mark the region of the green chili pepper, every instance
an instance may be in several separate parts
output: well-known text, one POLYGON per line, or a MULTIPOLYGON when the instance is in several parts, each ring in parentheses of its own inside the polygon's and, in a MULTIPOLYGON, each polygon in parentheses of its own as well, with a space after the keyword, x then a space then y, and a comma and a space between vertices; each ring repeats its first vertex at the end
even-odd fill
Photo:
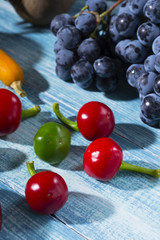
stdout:
POLYGON ((48 122, 41 126, 37 132, 34 138, 33 144, 36 155, 42 160, 48 163, 52 164, 56 164, 61 162, 68 154, 70 148, 71 140, 71 135, 69 130, 65 127, 64 126, 54 122, 48 122))

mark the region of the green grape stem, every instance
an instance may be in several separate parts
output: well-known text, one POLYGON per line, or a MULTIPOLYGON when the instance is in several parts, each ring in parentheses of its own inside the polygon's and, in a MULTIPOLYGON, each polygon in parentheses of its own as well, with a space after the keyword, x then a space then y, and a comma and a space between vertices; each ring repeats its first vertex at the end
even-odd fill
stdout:
POLYGON ((55 102, 54 104, 53 102, 53 110, 56 115, 60 121, 64 123, 64 124, 68 126, 72 129, 76 131, 79 131, 77 124, 77 122, 72 121, 68 119, 61 113, 59 108, 59 104, 55 102))
POLYGON ((35 106, 29 109, 25 109, 25 111, 23 108, 22 112, 21 117, 22 115, 22 119, 34 116, 38 114, 41 110, 41 108, 37 105, 35 105, 35 106))
POLYGON ((118 0, 118 1, 114 3, 111 7, 100 15, 101 19, 104 19, 105 16, 110 14, 118 5, 124 1, 125 0, 118 0))
POLYGON ((137 172, 145 174, 152 176, 156 178, 159 178, 160 176, 160 169, 152 169, 139 166, 135 166, 137 165, 130 164, 126 162, 122 161, 120 168, 120 170, 130 171, 137 172))
MULTIPOLYGON (((99 24, 102 20, 103 21, 103 20, 105 16, 110 14, 116 7, 124 1, 125 0, 119 0, 112 5, 112 6, 101 14, 100 15, 96 12, 90 11, 88 12, 96 15, 98 14, 100 19, 101 19, 101 21, 97 23, 99 24)), ((85 5, 78 14, 74 15, 73 18, 75 19, 79 16, 87 9, 88 9, 88 5, 85 5)))
POLYGON ((104 18, 107 14, 109 16, 112 11, 121 3, 125 0, 119 0, 115 3, 108 9, 101 14, 100 14, 96 12, 90 12, 95 15, 97 20, 97 25, 93 33, 91 33, 90 37, 94 39, 96 39, 96 36, 95 35, 99 25, 102 23, 103 27, 106 28, 107 26, 107 24, 105 20, 104 22, 104 18))
POLYGON ((81 15, 79 14, 82 14, 87 8, 88 10, 88 5, 86 5, 81 9, 80 13, 77 14, 72 17, 75 19, 79 16, 81 15))
POLYGON ((31 176, 35 175, 36 173, 34 165, 34 161, 29 162, 28 160, 27 163, 26 163, 28 171, 31 176))

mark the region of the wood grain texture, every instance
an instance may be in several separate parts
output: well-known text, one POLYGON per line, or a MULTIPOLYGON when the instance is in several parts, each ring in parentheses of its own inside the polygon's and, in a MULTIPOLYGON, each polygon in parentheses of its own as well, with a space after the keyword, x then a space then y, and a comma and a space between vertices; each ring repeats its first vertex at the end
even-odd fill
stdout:
POLYGON ((31 210, 26 202, 24 197, 20 195, 15 191, 4 184, 0 182, 0 198, 2 209, 2 215, 3 219, 2 226, 2 230, 0 234, 0 239, 8 240, 9 239, 13 239, 17 240, 22 239, 24 240, 29 239, 57 239, 55 240, 64 239, 78 239, 82 240, 84 238, 69 228, 59 221, 54 217, 50 216, 41 216, 35 213, 31 210))
MULTIPOLYGON (((27 226, 24 216, 28 219, 33 219, 34 226, 40 226, 40 230, 37 234, 41 235, 43 223, 45 226, 44 234, 41 239, 76 239, 84 238, 96 240, 103 239, 130 240, 158 240, 160 233, 160 181, 144 175, 123 172, 119 172, 115 178, 105 184, 87 176, 83 170, 82 165, 83 153, 90 142, 82 138, 80 133, 71 131, 72 135, 72 139, 70 153, 62 163, 55 167, 41 161, 36 157, 33 148, 33 139, 36 132, 41 125, 49 121, 55 121, 59 122, 52 110, 52 105, 54 101, 59 102, 61 109, 65 116, 75 118, 78 110, 85 103, 92 100, 97 100, 105 103, 113 110, 116 122, 116 126, 111 137, 119 143, 124 152, 124 160, 128 162, 143 166, 154 168, 160 168, 160 130, 149 127, 141 122, 139 118, 139 111, 140 103, 137 93, 132 89, 127 87, 122 78, 122 84, 116 93, 107 95, 96 91, 89 91, 78 88, 75 84, 62 81, 55 75, 55 55, 53 52, 53 46, 56 39, 51 33, 49 29, 35 28, 28 23, 24 23, 7 1, 0 0, 0 47, 14 58, 23 68, 25 75, 25 81, 23 88, 27 93, 27 97, 21 99, 23 108, 27 108, 37 104, 41 105, 42 111, 36 117, 28 119, 22 121, 18 130, 9 136, 0 139, 0 157, 1 161, 0 170, 0 181, 4 184, 0 184, 0 188, 4 188, 3 201, 4 207, 6 210, 9 203, 11 210, 15 204, 15 199, 21 199, 24 194, 25 185, 29 177, 26 167, 26 160, 34 160, 36 169, 40 170, 45 169, 49 169, 57 172, 66 180, 69 190, 69 198, 65 206, 55 214, 59 221, 53 218, 36 216, 28 210, 24 198, 22 206, 16 203, 16 212, 23 214, 24 226, 27 226), (5 183, 7 190, 3 187, 5 183), (55 232, 56 236, 52 236, 55 232)), ((35 239, 36 232, 31 230, 31 225, 28 226, 29 232, 25 227, 21 233, 19 224, 14 225, 14 222, 11 217, 10 223, 13 228, 12 238, 14 232, 25 235, 29 239, 35 239)), ((71 14, 76 13, 85 2, 78 0, 71 10, 71 14)), ((0 236, 7 236, 7 227, 0 236)), ((1 82, 0 87, 5 87, 1 82)))

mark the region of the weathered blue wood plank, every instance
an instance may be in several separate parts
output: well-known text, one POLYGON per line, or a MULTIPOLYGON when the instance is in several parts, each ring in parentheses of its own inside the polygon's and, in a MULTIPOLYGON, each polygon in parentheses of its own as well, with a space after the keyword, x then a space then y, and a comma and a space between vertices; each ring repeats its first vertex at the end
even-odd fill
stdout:
MULTIPOLYGON (((24 70, 25 74, 25 81, 24 88, 27 90, 29 84, 39 90, 38 96, 32 96, 32 88, 28 93, 28 97, 33 102, 42 103, 44 98, 42 93, 52 96, 57 100, 61 101, 77 110, 86 102, 92 100, 99 100, 109 105, 112 109, 115 115, 117 126, 116 124, 115 132, 125 137, 143 147, 147 146, 146 151, 150 151, 155 154, 159 155, 159 151, 160 137, 159 139, 160 130, 149 127, 142 123, 139 117, 140 107, 140 101, 138 96, 132 88, 122 88, 115 93, 106 96, 102 93, 84 90, 79 88, 72 83, 68 83, 64 82, 58 78, 55 73, 55 55, 53 52, 53 46, 56 40, 56 38, 51 33, 49 29, 34 29, 29 23, 18 25, 21 20, 12 9, 13 8, 7 6, 8 17, 11 12, 14 17, 10 22, 10 24, 6 26, 5 21, 5 11, 2 11, 1 16, 2 14, 1 24, 2 28, 0 44, 3 48, 6 51, 10 54, 20 63, 24 70), (65 89, 65 95, 62 90, 65 89), (72 97, 70 97, 70 93, 72 93, 72 97), (79 97, 81 96, 86 96, 83 98, 79 97), (78 97, 80 101, 76 101, 78 97), (19 53, 17 56, 17 50, 19 53)), ((77 4, 79 7, 79 2, 77 4)), ((4 6, 6 6, 4 2, 4 6)))
MULTIPOLYGON (((0 140, 0 145, 1 149, 0 156, 1 161, 0 172, 0 180, 4 182, 14 190, 24 196, 24 191, 25 185, 29 177, 26 167, 26 160, 34 160, 36 169, 49 169, 57 172, 63 176, 66 181, 69 188, 69 198, 65 206, 55 215, 69 227, 75 230, 90 239, 141 239, 148 240, 148 238, 155 240, 159 239, 160 229, 160 217, 159 219, 160 206, 159 202, 160 196, 160 186, 159 181, 147 176, 142 176, 138 174, 130 174, 121 172, 113 179, 107 183, 102 183, 89 177, 83 172, 82 165, 83 154, 89 142, 83 138, 79 133, 73 133, 71 150, 68 156, 59 166, 55 167, 49 165, 41 161, 35 156, 32 144, 34 135, 40 126, 47 121, 58 121, 52 110, 52 105, 54 101, 58 101, 62 110, 67 117, 76 116, 78 110, 84 103, 93 100, 102 101, 112 108, 115 115, 116 125, 114 132, 111 137, 119 143, 124 152, 124 160, 144 166, 149 166, 153 168, 160 167, 159 160, 159 154, 160 134, 158 129, 153 129, 143 124, 139 118, 139 106, 140 102, 135 93, 130 89, 123 88, 114 94, 106 96, 102 93, 84 90, 79 88, 73 84, 64 82, 56 77, 55 72, 55 55, 53 52, 53 45, 56 39, 51 33, 49 29, 34 29, 29 23, 21 24, 21 19, 7 2, 0 0, 0 47, 10 54, 13 58, 17 60, 23 68, 25 73, 25 79, 24 88, 27 93, 27 98, 21 99, 24 108, 30 107, 34 104, 40 104, 42 111, 38 116, 21 122, 19 129, 11 135, 0 140), (10 21, 6 23, 8 17, 10 21)), ((82 2, 78 0, 73 8, 74 11, 82 2)), ((48 227, 49 234, 52 234, 52 226, 48 227)), ((74 239, 69 232, 70 239, 74 239)), ((0 87, 5 87, 1 82, 0 87)), ((69 239, 64 235, 64 239, 69 239)))
MULTIPOLYGON (((125 239, 131 235, 135 236, 135 239, 147 239, 146 237, 149 232, 154 232, 152 240, 156 238, 160 232, 159 227, 160 222, 159 213, 160 210, 159 197, 160 188, 159 181, 146 176, 136 175, 138 174, 119 173, 114 179, 107 183, 100 183, 100 182, 90 178, 82 171, 82 159, 85 146, 83 139, 78 138, 82 146, 77 146, 75 151, 75 146, 72 146, 69 156, 57 167, 53 167, 39 160, 34 155, 33 148, 23 147, 23 153, 18 151, 22 148, 19 143, 18 145, 12 144, 17 150, 14 149, 5 151, 5 148, 1 152, 1 174, 0 178, 14 189, 24 195, 24 188, 29 176, 24 162, 18 161, 24 159, 23 154, 26 153, 26 160, 34 160, 36 168, 43 169, 49 169, 57 172, 64 177, 69 188, 69 198, 67 203, 56 215, 69 226, 72 227, 85 236, 92 239, 105 239, 106 234, 112 233, 112 239, 125 239), (126 227, 128 230, 123 232, 121 229, 121 225, 126 227), (143 228, 136 230, 138 226, 143 224, 143 228), (118 230, 114 231, 115 225, 118 230), (6 161, 6 159, 10 159, 10 161, 6 161)), ((122 148, 125 149, 124 154, 124 160, 144 166, 157 167, 155 163, 149 164, 149 161, 152 156, 144 153, 142 149, 135 150, 131 144, 117 136, 112 136, 116 141, 120 143, 122 148), (141 158, 142 154, 144 158, 143 163, 141 158)), ((73 143, 74 141, 77 137, 73 134, 73 143)))
POLYGON ((5 239, 3 240, 12 239, 17 240, 22 239, 26 240, 27 239, 44 239, 48 240, 55 239, 59 240, 68 239, 85 239, 75 232, 59 221, 55 217, 49 216, 41 216, 33 212, 29 207, 24 197, 20 195, 11 188, 8 187, 1 182, 0 183, 0 199, 2 210, 3 221, 2 222, 2 229, 0 233, 0 239, 5 239))

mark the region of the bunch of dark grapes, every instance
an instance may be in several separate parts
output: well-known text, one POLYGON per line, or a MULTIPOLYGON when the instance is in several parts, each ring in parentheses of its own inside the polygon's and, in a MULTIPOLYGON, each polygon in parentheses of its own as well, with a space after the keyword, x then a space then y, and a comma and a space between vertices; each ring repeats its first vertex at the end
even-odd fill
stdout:
POLYGON ((61 14, 55 17, 51 23, 51 30, 57 37, 57 41, 54 48, 56 55, 56 72, 58 77, 66 81, 71 80, 80 87, 87 89, 94 84, 98 90, 105 92, 113 92, 118 86, 117 66, 114 60, 118 58, 126 67, 126 77, 128 84, 137 89, 141 103, 140 108, 140 117, 143 122, 151 126, 160 126, 160 0, 118 0, 111 8, 107 9, 107 0, 87 0, 86 5, 77 15, 72 17, 68 14, 61 14), (116 14, 112 14, 112 10, 119 5, 116 14))
POLYGON ((79 13, 74 16, 64 13, 60 14, 53 18, 51 25, 51 32, 55 35, 57 39, 54 46, 54 51, 56 55, 56 73, 59 78, 65 81, 72 81, 80 87, 84 89, 87 89, 93 86, 98 90, 104 92, 112 92, 117 88, 118 84, 118 77, 115 70, 115 57, 113 41, 111 45, 111 39, 107 33, 106 29, 107 21, 107 12, 108 8, 106 0, 87 0, 85 6, 79 13))
POLYGON ((160 125, 160 0, 127 0, 122 3, 117 12, 116 15, 113 15, 109 24, 109 32, 112 39, 116 45, 115 50, 116 54, 125 62, 130 64, 126 72, 126 77, 129 84, 133 87, 137 89, 141 103, 140 108, 140 117, 143 122, 151 126, 155 126, 155 127, 160 125))

